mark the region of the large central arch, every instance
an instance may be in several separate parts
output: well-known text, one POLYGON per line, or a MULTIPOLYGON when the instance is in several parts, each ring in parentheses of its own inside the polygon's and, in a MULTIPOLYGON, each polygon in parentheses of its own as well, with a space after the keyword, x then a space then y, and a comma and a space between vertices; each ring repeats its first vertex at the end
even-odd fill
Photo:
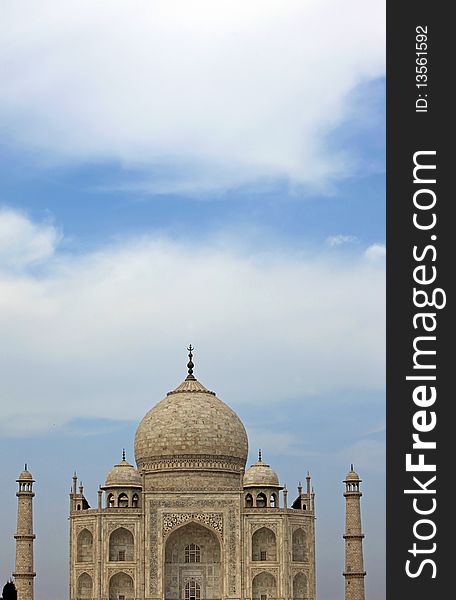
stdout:
POLYGON ((178 528, 170 534, 166 541, 165 548, 165 600, 218 600, 222 598, 223 582, 223 574, 221 560, 221 545, 216 533, 204 526, 197 523, 191 522, 178 528))

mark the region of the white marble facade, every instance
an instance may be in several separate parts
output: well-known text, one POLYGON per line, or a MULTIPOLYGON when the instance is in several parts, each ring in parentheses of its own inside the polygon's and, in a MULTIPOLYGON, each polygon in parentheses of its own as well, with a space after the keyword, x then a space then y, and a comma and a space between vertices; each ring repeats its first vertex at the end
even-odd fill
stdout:
POLYGON ((277 599, 315 600, 315 560, 314 499, 308 476, 304 490, 300 487, 288 506, 287 491, 282 487, 276 474, 261 458, 245 472, 248 445, 245 427, 233 411, 195 379, 190 356, 188 377, 145 415, 136 432, 135 443, 136 469, 123 458, 111 471, 99 491, 97 508, 90 508, 75 476, 70 497, 70 600, 199 600, 222 599, 269 600, 277 599))

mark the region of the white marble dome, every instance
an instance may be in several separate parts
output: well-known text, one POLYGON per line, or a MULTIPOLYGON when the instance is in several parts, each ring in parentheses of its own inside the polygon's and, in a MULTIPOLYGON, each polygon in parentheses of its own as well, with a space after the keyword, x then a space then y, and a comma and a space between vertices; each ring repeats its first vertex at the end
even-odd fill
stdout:
POLYGON ((115 465, 108 474, 106 478, 105 487, 142 487, 141 477, 137 470, 123 458, 121 462, 115 465))
POLYGON ((198 381, 190 373, 187 378, 144 416, 137 429, 135 439, 135 456, 138 469, 146 471, 181 469, 219 469, 238 472, 245 467, 248 450, 248 441, 246 431, 241 421, 234 411, 198 381))
POLYGON ((253 487, 280 487, 279 478, 273 469, 267 464, 263 462, 261 456, 258 461, 253 464, 245 473, 243 482, 244 488, 253 487))

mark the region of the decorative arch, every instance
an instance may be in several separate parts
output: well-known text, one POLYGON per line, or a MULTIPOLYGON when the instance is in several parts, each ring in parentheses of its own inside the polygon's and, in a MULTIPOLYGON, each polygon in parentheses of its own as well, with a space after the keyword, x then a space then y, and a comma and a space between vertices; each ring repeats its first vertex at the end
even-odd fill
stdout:
POLYGON ((256 501, 256 507, 261 508, 267 507, 267 499, 266 495, 262 492, 259 492, 261 493, 257 494, 256 501))
POLYGON ((294 576, 293 581, 293 600, 304 600, 308 597, 307 594, 307 578, 303 572, 299 572, 294 576))
POLYGON ((271 600, 277 598, 277 588, 276 579, 270 572, 264 571, 255 576, 252 581, 252 600, 271 600))
POLYGON ((270 497, 270 504, 269 502, 270 507, 274 508, 278 508, 279 507, 277 494, 274 492, 273 492, 270 497))
POLYGON ((106 506, 109 508, 111 508, 115 506, 115 499, 114 494, 110 493, 107 495, 106 502, 106 506))
POLYGON ((78 577, 77 582, 77 600, 83 600, 92 598, 93 594, 93 584, 92 579, 89 574, 84 572, 78 577))
POLYGON ((127 507, 129 506, 129 502, 128 495, 125 493, 121 493, 120 495, 119 493, 117 504, 118 507, 127 507))
POLYGON ((164 550, 165 568, 165 600, 197 600, 205 598, 223 598, 223 590, 222 549, 219 533, 207 525, 194 521, 189 521, 173 529, 166 538, 164 550), (189 571, 189 566, 191 570, 191 577, 189 571), (187 589, 187 584, 191 584, 187 589))
POLYGON ((276 535, 272 530, 266 527, 261 527, 252 535, 252 561, 276 561, 277 559, 276 535))
POLYGON ((253 507, 253 498, 252 494, 248 493, 245 497, 245 507, 248 508, 253 507))
POLYGON ((134 584, 133 580, 131 576, 123 572, 118 572, 112 576, 109 582, 109 600, 131 600, 134 598, 134 584))
POLYGON ((109 561, 134 561, 134 538, 132 533, 124 527, 119 527, 112 532, 109 539, 109 561))
POLYGON ((77 536, 77 562, 93 562, 93 535, 88 529, 84 528, 77 536))
POLYGON ((132 507, 135 508, 139 506, 139 495, 136 493, 134 493, 132 497, 132 507))
POLYGON ((306 552, 306 533, 301 527, 293 531, 292 538, 292 560, 295 562, 303 562, 307 559, 306 552))
POLYGON ((175 530, 190 523, 194 523, 205 527, 216 534, 220 542, 223 536, 223 513, 168 513, 163 516, 163 536, 166 538, 175 530))

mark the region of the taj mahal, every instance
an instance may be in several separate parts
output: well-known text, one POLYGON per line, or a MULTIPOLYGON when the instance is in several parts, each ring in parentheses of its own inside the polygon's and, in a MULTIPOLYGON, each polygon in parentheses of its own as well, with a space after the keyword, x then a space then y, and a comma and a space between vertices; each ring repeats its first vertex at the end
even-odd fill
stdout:
MULTIPOLYGON (((190 345, 187 377, 143 416, 136 431, 134 448, 136 467, 127 461, 125 456, 111 469, 99 490, 97 507, 90 507, 77 476, 73 476, 70 504, 69 600, 316 600, 315 496, 309 474, 291 497, 279 477, 259 452, 258 460, 246 469, 248 438, 244 425, 232 409, 194 377, 193 349, 190 345)), ((346 508, 345 539, 345 600, 365 600, 360 497, 360 479, 352 466, 344 481, 346 508)), ((18 511, 16 541, 16 565, 14 577, 18 600, 34 600, 33 523, 33 478, 27 467, 18 478, 18 511)))

